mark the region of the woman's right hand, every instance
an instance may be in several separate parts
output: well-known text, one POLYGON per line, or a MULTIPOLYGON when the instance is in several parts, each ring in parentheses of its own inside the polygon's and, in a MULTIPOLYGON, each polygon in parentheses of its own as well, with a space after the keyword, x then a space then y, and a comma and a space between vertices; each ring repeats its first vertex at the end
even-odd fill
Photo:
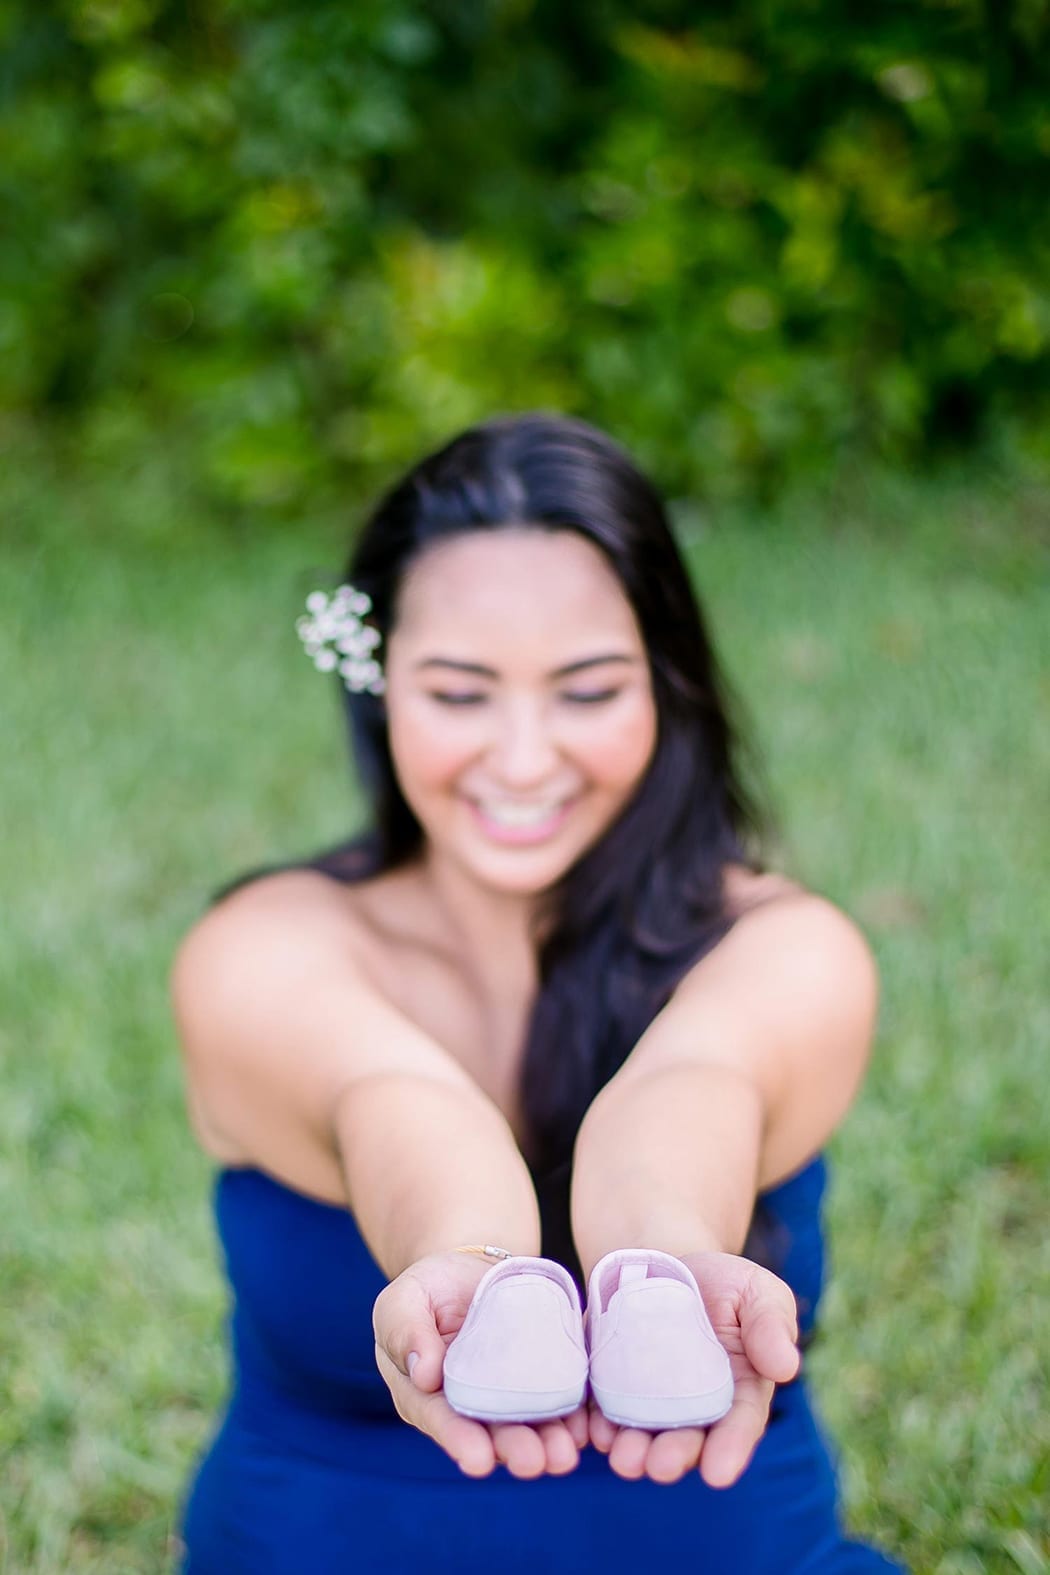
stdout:
POLYGON ((427 1256, 408 1267, 382 1291, 375 1304, 373 1317, 377 1364, 401 1418, 429 1436, 470 1476, 485 1477, 501 1462, 517 1478, 567 1474, 575 1468, 588 1438, 588 1417, 584 1406, 565 1418, 537 1424, 510 1423, 486 1424, 461 1416, 450 1407, 442 1391, 444 1353, 461 1328, 478 1282, 491 1265, 484 1257, 453 1251, 427 1256))

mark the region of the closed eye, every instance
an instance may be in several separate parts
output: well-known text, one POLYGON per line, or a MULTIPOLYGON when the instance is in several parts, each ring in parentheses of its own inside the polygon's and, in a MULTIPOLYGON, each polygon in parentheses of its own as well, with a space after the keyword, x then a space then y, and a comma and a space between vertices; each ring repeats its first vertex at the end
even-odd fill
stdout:
MULTIPOLYGON (((470 706, 482 704, 490 697, 486 694, 481 692, 428 691, 429 697, 440 704, 448 706, 470 706)), ((613 700, 622 692, 620 688, 610 688, 597 691, 564 691, 560 698, 568 703, 583 705, 593 705, 613 700)))

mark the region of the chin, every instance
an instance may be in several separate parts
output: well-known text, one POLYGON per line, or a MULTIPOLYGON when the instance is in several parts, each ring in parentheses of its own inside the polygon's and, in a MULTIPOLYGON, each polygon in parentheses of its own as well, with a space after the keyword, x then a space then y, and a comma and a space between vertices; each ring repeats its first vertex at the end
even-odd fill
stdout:
POLYGON ((474 846, 459 849, 459 863, 481 884, 492 890, 509 894, 538 895, 557 885, 595 844, 608 828, 603 826, 585 841, 575 842, 572 846, 501 849, 474 846))
POLYGON ((538 861, 520 861, 516 868, 507 861, 461 860, 462 865, 477 882, 492 891, 508 895, 537 896, 559 883, 576 861, 561 858, 538 861))

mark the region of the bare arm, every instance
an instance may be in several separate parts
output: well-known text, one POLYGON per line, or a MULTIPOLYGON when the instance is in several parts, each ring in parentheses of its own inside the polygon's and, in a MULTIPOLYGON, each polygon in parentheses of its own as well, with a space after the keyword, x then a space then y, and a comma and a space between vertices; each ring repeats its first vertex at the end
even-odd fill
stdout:
POLYGON ((187 937, 176 959, 171 985, 186 1067, 191 1112, 206 1146, 226 1162, 257 1165, 302 1190, 346 1201, 378 1263, 391 1278, 423 1256, 472 1241, 496 1241, 524 1254, 538 1252, 540 1222, 531 1180, 505 1118, 452 1056, 381 997, 360 965, 339 893, 321 875, 295 872, 268 878, 235 894, 206 916, 187 937))
POLYGON ((651 1438, 635 1429, 617 1429, 595 1411, 590 1435, 620 1475, 674 1481, 697 1464, 710 1486, 727 1486, 741 1474, 764 1429, 775 1384, 792 1379, 797 1369, 795 1300, 782 1280, 739 1257, 757 1190, 787 1176, 815 1152, 841 1118, 856 1091, 869 1050, 876 1005, 875 973, 867 946, 849 921, 828 904, 803 893, 768 903, 741 919, 728 937, 692 970, 617 1074, 595 1099, 580 1129, 574 1163, 573 1226, 584 1267, 617 1245, 645 1245, 682 1256, 695 1274, 717 1334, 729 1353, 736 1389, 730 1413, 707 1432, 685 1428, 651 1438))
POLYGON ((177 956, 171 984, 186 1066, 190 1111, 204 1146, 225 1163, 256 1165, 300 1190, 347 1204, 389 1281, 373 1312, 377 1365, 402 1419, 429 1435, 470 1476, 486 1476, 500 1460, 518 1477, 571 1471, 588 1434, 585 1412, 538 1430, 514 1423, 491 1428, 452 1412, 441 1391, 444 1350, 461 1323, 486 1260, 449 1250, 469 1242, 495 1242, 528 1256, 539 1253, 539 1211, 527 1169, 504 1116, 452 1056, 389 1004, 366 976, 338 892, 321 875, 292 873, 268 878, 228 898, 192 931, 177 956))
POLYGON ((758 1190, 784 1178, 815 1153, 843 1117, 859 1085, 870 1049, 876 1010, 876 976, 870 952, 858 931, 844 915, 820 898, 800 893, 777 899, 741 918, 725 940, 690 972, 617 1074, 596 1097, 580 1129, 574 1167, 573 1222, 584 1267, 612 1248, 632 1239, 680 1255, 703 1249, 740 1252, 758 1190))

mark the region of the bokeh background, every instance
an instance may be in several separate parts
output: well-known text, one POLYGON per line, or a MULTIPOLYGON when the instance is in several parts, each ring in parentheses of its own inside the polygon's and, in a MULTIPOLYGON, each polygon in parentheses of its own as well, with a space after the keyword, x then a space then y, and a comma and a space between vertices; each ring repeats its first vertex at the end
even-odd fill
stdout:
POLYGON ((0 1110, 0 1571, 8 1575, 153 1575, 172 1559, 179 1492, 224 1391, 223 1288, 208 1216, 209 1168, 187 1131, 164 980, 173 949, 212 891, 244 867, 309 851, 359 823, 333 692, 302 658, 292 627, 306 590, 332 574, 375 491, 428 446, 494 411, 557 407, 601 423, 632 448, 662 485, 754 736, 781 827, 776 861, 855 913, 876 946, 885 983, 881 1035, 867 1089, 832 1148, 834 1273, 812 1380, 839 1443, 850 1523, 930 1575, 1033 1575, 1049 1569, 1047 991, 1050 733, 1050 4, 1045 0, 737 0, 737 4, 224 0, 8 0, 0 6, 0 706, 3 712, 3 1095, 0 1110))

